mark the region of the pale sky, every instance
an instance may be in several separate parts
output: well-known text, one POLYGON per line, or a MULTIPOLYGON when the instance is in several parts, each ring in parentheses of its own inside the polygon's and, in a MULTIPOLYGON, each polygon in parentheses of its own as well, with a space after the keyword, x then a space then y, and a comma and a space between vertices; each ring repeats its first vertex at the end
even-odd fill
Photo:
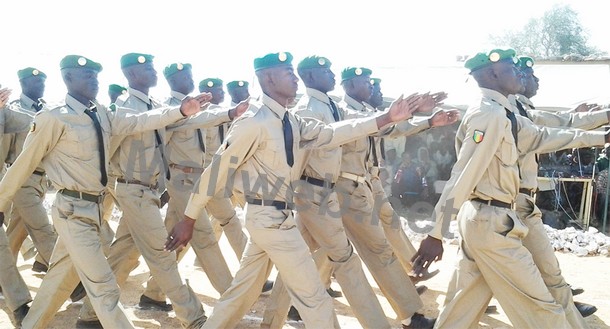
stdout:
MULTIPOLYGON (((589 33, 590 45, 610 52, 606 10, 600 9, 600 1, 518 0, 503 2, 473 0, 451 1, 393 1, 271 0, 167 1, 117 0, 95 1, 71 0, 4 0, 3 16, 0 21, 5 39, 0 70, 0 83, 14 89, 13 98, 18 97, 19 89, 16 71, 27 66, 36 67, 48 74, 46 100, 61 101, 66 93, 59 71, 59 61, 67 54, 83 55, 101 63, 105 68, 100 74, 100 102, 107 102, 107 85, 111 83, 127 84, 121 73, 119 62, 121 56, 129 51, 153 54, 159 77, 159 85, 150 91, 153 96, 164 98, 170 93, 162 74, 163 66, 173 62, 192 62, 195 83, 207 77, 218 77, 226 82, 236 79, 253 80, 252 59, 270 52, 289 51, 295 56, 295 62, 306 56, 315 54, 328 57, 333 63, 333 71, 338 75, 345 66, 365 66, 380 74, 392 74, 394 68, 406 68, 454 65, 455 56, 489 50, 488 36, 522 28, 530 18, 539 17, 555 4, 568 4, 578 13, 582 25, 589 33)), ((404 88, 418 88, 416 81, 409 81, 404 88)), ((400 86, 386 86, 386 90, 401 90, 400 86)), ((341 87, 337 86, 336 93, 341 95, 341 87)))

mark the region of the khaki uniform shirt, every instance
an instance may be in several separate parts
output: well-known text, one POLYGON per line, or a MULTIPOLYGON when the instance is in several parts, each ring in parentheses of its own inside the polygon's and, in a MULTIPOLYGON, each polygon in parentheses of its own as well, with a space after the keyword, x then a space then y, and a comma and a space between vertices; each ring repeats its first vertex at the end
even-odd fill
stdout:
MULTIPOLYGON (((303 175, 314 178, 328 181, 333 183, 337 181, 339 174, 342 154, 341 147, 333 148, 320 148, 311 150, 307 163, 303 172, 303 175)), ((335 122, 332 111, 328 95, 312 88, 307 88, 306 93, 299 101, 296 106, 291 112, 305 119, 313 118, 328 124, 335 122)), ((343 119, 343 112, 337 105, 339 117, 339 121, 343 119)))
MULTIPOLYGON (((341 172, 345 172, 365 177, 373 165, 372 148, 369 138, 361 138, 342 146, 342 152, 341 172)), ((385 128, 379 131, 375 136, 384 136, 389 138, 393 138, 417 133, 429 128, 428 120, 418 117, 385 128)), ((367 109, 363 103, 359 102, 347 95, 346 94, 338 106, 347 110, 343 117, 347 119, 351 118, 376 115, 375 113, 367 109)), ((380 146, 375 149, 380 149, 380 146)))
MULTIPOLYGON (((90 117, 84 112, 88 107, 67 94, 65 105, 38 112, 25 142, 23 150, 0 183, 0 211, 6 211, 15 193, 26 179, 30 176, 38 164, 41 163, 49 178, 57 189, 68 189, 98 195, 107 188, 101 184, 100 155, 98 145, 98 138, 94 124, 90 117)), ((110 137, 143 132, 147 130, 161 128, 182 118, 180 110, 166 108, 135 115, 120 109, 116 112, 110 112, 101 105, 95 103, 103 135, 105 156, 108 160, 110 137)))
POLYGON ((432 214, 437 223, 429 235, 438 239, 442 238, 443 227, 449 225, 449 221, 455 217, 462 204, 468 199, 479 198, 486 200, 496 200, 507 203, 513 203, 516 197, 520 182, 518 162, 519 154, 530 152, 548 152, 559 149, 568 148, 584 143, 604 145, 604 133, 556 129, 536 126, 529 120, 517 115, 518 149, 512 134, 512 125, 506 114, 506 109, 513 111, 515 110, 507 98, 495 91, 481 88, 482 95, 481 102, 478 106, 469 109, 461 122, 456 135, 457 160, 452 169, 451 175, 432 214))
MULTIPOLYGON (((207 164, 211 163, 213 155, 215 154, 226 137, 230 126, 229 123, 225 123, 211 127, 208 127, 205 132, 205 143, 206 147, 205 158, 205 163, 207 164)), ((219 110, 223 108, 219 105, 211 104, 206 111, 215 110, 219 110)))
MULTIPOLYGON (((207 127, 210 127, 230 121, 228 113, 228 109, 220 109, 216 110, 206 110, 196 115, 208 120, 200 120, 201 125, 199 128, 195 127, 191 129, 179 129, 175 127, 172 129, 168 129, 167 134, 168 141, 166 146, 168 161, 171 164, 177 164, 183 166, 198 168, 204 168, 206 156, 201 147, 197 129, 201 132, 202 141, 205 143, 207 127)), ((187 96, 172 90, 170 98, 164 103, 169 106, 180 106, 182 101, 187 96)))
MULTIPOLYGON (((23 100, 30 99, 23 95, 20 99, 12 102, 0 110, 0 163, 4 164, 5 163, 12 164, 20 151, 25 138, 23 136, 27 135, 35 112, 24 110, 22 104, 23 100), (18 143, 18 139, 22 141, 18 143)), ((30 108, 33 101, 31 101, 30 108)))
POLYGON ((212 163, 207 167, 202 175, 196 192, 192 194, 185 212, 188 217, 199 218, 209 200, 226 186, 229 190, 233 187, 247 198, 292 202, 292 182, 300 179, 305 164, 307 160, 305 149, 324 147, 330 148, 338 146, 356 138, 370 134, 378 130, 375 117, 353 120, 348 120, 327 125, 320 121, 311 119, 305 120, 291 113, 289 117, 293 134, 293 145, 294 163, 291 168, 287 163, 282 123, 286 109, 268 96, 263 94, 262 106, 254 111, 245 113, 233 123, 226 142, 218 151, 212 163))
MULTIPOLYGON (((535 110, 534 106, 530 99, 522 95, 517 95, 517 97, 509 97, 509 101, 517 108, 516 101, 521 103, 529 118, 536 125, 552 127, 559 127, 578 128, 588 130, 597 128, 608 123, 608 111, 583 112, 555 112, 535 110)), ((532 190, 536 190, 538 186, 538 168, 537 153, 529 153, 521 154, 519 160, 519 165, 521 173, 521 177, 520 188, 532 190)), ((518 110, 514 112, 521 114, 518 110)))

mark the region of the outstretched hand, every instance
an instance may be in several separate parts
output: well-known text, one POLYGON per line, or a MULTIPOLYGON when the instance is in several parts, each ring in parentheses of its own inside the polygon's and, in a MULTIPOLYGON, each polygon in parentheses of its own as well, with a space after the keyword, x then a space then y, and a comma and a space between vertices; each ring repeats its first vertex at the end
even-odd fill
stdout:
POLYGON ((600 108, 602 107, 595 103, 590 104, 588 103, 582 103, 580 104, 571 111, 578 112, 591 112, 596 111, 602 109, 600 108))
POLYGON ((421 95, 415 93, 406 97, 406 98, 402 95, 392 102, 388 111, 387 110, 388 119, 392 122, 398 122, 406 120, 411 118, 421 103, 421 95))
POLYGON ((417 108, 417 112, 424 113, 430 113, 433 109, 442 105, 444 100, 448 97, 447 93, 443 92, 438 92, 432 94, 428 93, 422 94, 422 101, 419 107, 417 108))
POLYGON ((170 232, 165 244, 164 248, 168 251, 174 251, 179 248, 184 247, 192 238, 195 221, 196 220, 185 216, 185 218, 179 222, 174 226, 170 232))
POLYGON ((180 108, 181 113, 185 116, 189 116, 197 113, 201 110, 208 106, 213 96, 209 93, 202 93, 198 95, 193 97, 188 96, 183 99, 180 108))
POLYGON ((9 97, 12 91, 9 89, 5 87, 0 89, 0 109, 3 108, 8 103, 9 97))
POLYGON ((460 116, 460 112, 455 109, 450 110, 441 110, 435 113, 430 119, 430 127, 438 127, 443 126, 450 125, 458 121, 460 116))
POLYGON ((438 261, 442 260, 443 251, 443 247, 442 240, 437 239, 431 236, 427 236, 420 244, 419 248, 415 254, 411 259, 413 266, 413 271, 416 277, 420 276, 427 271, 432 262, 438 261))
POLYGON ((242 101, 233 108, 229 110, 229 116, 232 120, 239 117, 244 113, 246 112, 250 105, 249 103, 250 99, 250 97, 248 97, 248 98, 242 101))

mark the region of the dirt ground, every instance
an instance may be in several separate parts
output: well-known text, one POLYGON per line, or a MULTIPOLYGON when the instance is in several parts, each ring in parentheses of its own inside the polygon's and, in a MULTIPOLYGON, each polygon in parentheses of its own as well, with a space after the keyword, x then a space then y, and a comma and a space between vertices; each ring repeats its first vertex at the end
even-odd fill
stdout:
MULTIPOLYGON (((599 311, 586 319, 591 328, 610 328, 610 290, 608 286, 610 270, 610 256, 577 257, 571 254, 557 253, 565 277, 572 285, 584 288, 585 292, 574 299, 596 305, 599 311)), ((137 328, 181 328, 180 324, 173 312, 167 313, 140 310, 137 305, 148 276, 148 270, 143 259, 140 266, 133 272, 123 290, 121 300, 127 313, 137 328)), ((429 317, 436 317, 443 302, 448 281, 451 275, 457 249, 455 245, 445 244, 444 260, 432 266, 440 269, 440 274, 424 283, 429 288, 422 296, 425 307, 422 312, 429 317)), ((204 272, 194 264, 194 253, 190 250, 180 264, 180 270, 202 301, 207 315, 211 314, 215 303, 220 296, 211 286, 204 272)), ((82 303, 65 302, 48 328, 53 329, 74 328, 78 313, 82 303)), ((263 294, 237 327, 239 328, 259 328, 267 297, 263 294)), ((19 256, 18 266, 34 297, 41 282, 43 276, 31 270, 33 259, 25 261, 19 256)), ((361 328, 344 298, 337 298, 335 304, 340 324, 344 328, 361 328)), ((485 315, 481 320, 479 328, 511 328, 510 323, 497 302, 492 299, 492 304, 498 306, 498 314, 485 315)), ((366 272, 393 327, 400 328, 400 323, 395 320, 395 314, 368 272, 366 272)), ((232 271, 237 271, 238 261, 224 236, 219 243, 232 271)), ((12 328, 8 314, 9 310, 0 294, 0 307, 5 312, 0 312, 0 328, 12 328)), ((302 322, 289 321, 283 328, 305 328, 302 322)), ((341 290, 337 283, 333 281, 333 289, 341 290)), ((272 278, 277 274, 273 271, 272 278)))

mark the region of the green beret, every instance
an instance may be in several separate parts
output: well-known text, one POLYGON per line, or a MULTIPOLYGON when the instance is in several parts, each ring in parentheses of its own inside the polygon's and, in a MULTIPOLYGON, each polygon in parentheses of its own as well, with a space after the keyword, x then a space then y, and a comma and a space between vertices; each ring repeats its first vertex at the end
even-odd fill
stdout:
POLYGON ((17 73, 19 80, 30 77, 34 76, 38 76, 42 78, 46 79, 46 74, 39 70, 35 68, 32 67, 28 67, 18 71, 17 73))
POLYGON ((219 86, 222 87, 223 83, 224 82, 220 79, 216 78, 206 78, 199 83, 199 89, 202 90, 206 88, 219 87, 219 86))
POLYGON ((99 72, 102 71, 102 66, 98 63, 91 60, 83 56, 77 55, 67 55, 61 60, 60 65, 60 69, 71 68, 87 68, 92 69, 99 72))
POLYGON ((345 69, 341 72, 341 76, 342 82, 355 78, 359 76, 369 76, 372 74, 372 70, 367 68, 361 67, 349 67, 345 69))
POLYGON ((502 60, 510 59, 515 65, 518 60, 516 56, 516 52, 512 49, 495 49, 487 53, 478 53, 473 57, 472 57, 465 62, 464 67, 468 69, 472 72, 502 60))
POLYGON ((116 84, 110 84, 108 90, 109 92, 118 93, 124 93, 128 89, 120 85, 116 84))
POLYGON ((154 57, 153 55, 138 53, 129 53, 122 56, 120 61, 121 63, 121 68, 123 68, 138 64, 143 64, 148 62, 152 62, 152 61, 154 57))
POLYGON ((372 85, 379 85, 381 83, 381 79, 379 78, 371 78, 371 80, 370 81, 372 85))
POLYGON ((271 53, 266 55, 262 57, 256 58, 254 60, 254 68, 256 72, 260 70, 279 66, 288 65, 292 65, 292 61, 293 57, 289 52, 282 52, 278 53, 271 53))
POLYGON ((307 57, 298 63, 297 69, 301 69, 322 68, 330 68, 331 64, 332 64, 327 58, 314 55, 312 56, 307 57))
POLYGON ((165 77, 166 78, 167 78, 180 71, 185 70, 183 69, 191 70, 192 66, 188 63, 172 63, 164 68, 163 73, 165 77))
POLYGON ((239 80, 235 80, 237 81, 232 81, 227 83, 226 86, 228 90, 234 89, 240 87, 248 87, 249 83, 247 81, 239 80))
POLYGON ((530 57, 524 56, 520 56, 517 64, 519 67, 523 69, 528 68, 532 68, 534 65, 534 60, 530 57))

